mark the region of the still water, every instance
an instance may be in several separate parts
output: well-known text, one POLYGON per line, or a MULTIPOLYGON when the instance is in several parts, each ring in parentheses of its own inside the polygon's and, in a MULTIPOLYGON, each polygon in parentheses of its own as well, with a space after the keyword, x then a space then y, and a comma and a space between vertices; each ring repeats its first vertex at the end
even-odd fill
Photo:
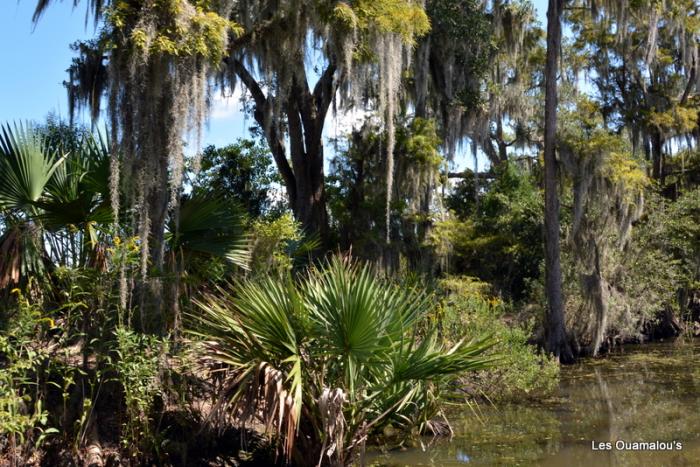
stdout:
POLYGON ((700 466, 700 342, 677 342, 673 343, 650 344, 637 347, 627 347, 622 351, 603 359, 585 360, 578 365, 562 368, 559 392, 550 400, 535 404, 499 405, 494 407, 480 406, 478 420, 471 411, 450 417, 456 435, 450 440, 423 440, 423 447, 387 453, 373 458, 371 464, 377 466, 539 465, 546 466, 700 466), (657 443, 657 448, 673 446, 673 450, 629 450, 646 446, 631 445, 635 443, 657 443), (592 443, 597 443, 598 450, 594 450, 592 443))

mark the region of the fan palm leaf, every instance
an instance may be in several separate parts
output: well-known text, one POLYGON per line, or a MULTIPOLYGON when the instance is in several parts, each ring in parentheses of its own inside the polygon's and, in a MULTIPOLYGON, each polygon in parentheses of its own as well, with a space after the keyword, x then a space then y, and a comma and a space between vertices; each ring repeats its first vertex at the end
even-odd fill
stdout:
POLYGON ((15 124, 13 128, 8 125, 0 127, 0 210, 33 210, 35 204, 43 194, 46 186, 54 174, 65 161, 65 157, 59 157, 47 149, 41 137, 29 128, 15 124))
POLYGON ((40 215, 43 224, 50 230, 59 230, 68 226, 74 226, 86 233, 86 237, 90 238, 89 230, 96 224, 108 225, 112 220, 109 192, 109 176, 110 154, 107 143, 100 137, 89 136, 84 139, 78 149, 68 154, 64 164, 58 167, 46 186, 46 194, 37 205, 42 211, 40 215))
POLYGON ((302 302, 292 282, 266 280, 238 287, 239 293, 236 299, 221 287, 216 296, 208 295, 201 301, 195 301, 201 311, 200 315, 190 315, 197 327, 190 333, 203 339, 201 344, 206 361, 225 365, 231 369, 229 383, 224 386, 220 400, 213 412, 218 413, 227 408, 232 408, 242 420, 252 419, 262 412, 264 424, 270 429, 277 423, 274 428, 288 434, 284 452, 291 452, 299 422, 302 406, 304 372, 302 368, 301 339, 296 330, 295 320, 302 315, 302 302))
POLYGON ((248 269, 250 260, 249 237, 245 231, 243 211, 236 205, 215 193, 197 193, 183 197, 177 219, 171 219, 167 227, 167 240, 171 250, 185 255, 202 254, 223 258, 244 269, 248 269))
POLYGON ((21 283, 29 276, 41 277, 45 269, 45 251, 42 239, 41 223, 36 218, 40 211, 38 205, 50 180, 65 161, 65 157, 58 157, 47 148, 43 140, 32 128, 17 124, 12 127, 8 124, 0 127, 0 213, 4 214, 4 220, 8 227, 0 239, 0 289, 21 283))

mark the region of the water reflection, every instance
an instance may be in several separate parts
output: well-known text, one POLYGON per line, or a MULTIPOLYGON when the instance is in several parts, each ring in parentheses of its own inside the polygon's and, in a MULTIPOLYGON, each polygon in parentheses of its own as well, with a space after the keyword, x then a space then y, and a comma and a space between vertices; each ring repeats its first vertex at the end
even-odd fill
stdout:
POLYGON ((457 466, 472 465, 619 466, 700 465, 700 426, 698 386, 700 379, 700 344, 678 342, 629 348, 622 353, 603 359, 585 361, 578 365, 563 369, 559 394, 552 400, 537 404, 482 407, 481 423, 470 412, 460 416, 452 415, 453 426, 457 434, 451 441, 441 440, 413 449, 381 455, 372 459, 371 464, 378 466, 457 466), (628 447, 636 447, 628 443, 652 443, 640 446, 648 450, 620 450, 615 447, 618 441, 626 442, 628 447), (649 450, 670 447, 674 450, 649 450))

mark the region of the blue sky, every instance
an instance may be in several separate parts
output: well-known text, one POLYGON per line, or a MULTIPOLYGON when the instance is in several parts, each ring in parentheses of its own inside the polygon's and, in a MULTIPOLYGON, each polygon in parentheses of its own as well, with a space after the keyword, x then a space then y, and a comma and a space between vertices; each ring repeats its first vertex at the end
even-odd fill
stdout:
MULTIPOLYGON (((36 0, 3 0, 0 9, 0 61, 3 71, 0 75, 0 122, 32 120, 41 121, 51 112, 67 117, 67 104, 66 93, 62 83, 67 77, 66 71, 74 55, 68 46, 77 40, 90 38, 95 34, 91 22, 85 26, 85 5, 89 2, 83 1, 77 9, 72 8, 72 0, 57 2, 49 8, 34 28, 31 19, 36 0)), ((235 99, 224 100, 219 96, 215 96, 215 103, 209 124, 204 135, 204 144, 225 145, 246 134, 247 125, 235 99)), ((547 0, 534 0, 541 23, 545 24, 547 0)))
POLYGON ((64 115, 68 112, 66 95, 61 83, 66 77, 65 71, 70 63, 72 54, 68 45, 76 40, 90 37, 92 28, 86 31, 84 24, 84 11, 72 11, 69 4, 59 4, 50 9, 37 27, 33 28, 31 20, 34 4, 33 0, 5 0, 0 8, 0 61, 4 70, 0 75, 0 122, 11 120, 42 119, 50 110, 64 115))

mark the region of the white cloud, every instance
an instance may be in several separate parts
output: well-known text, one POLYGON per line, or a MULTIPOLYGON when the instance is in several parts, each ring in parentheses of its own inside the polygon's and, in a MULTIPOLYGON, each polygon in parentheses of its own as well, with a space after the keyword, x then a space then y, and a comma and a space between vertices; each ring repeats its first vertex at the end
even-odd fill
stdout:
POLYGON ((223 93, 219 90, 214 91, 212 98, 211 107, 209 116, 210 120, 219 120, 232 118, 243 113, 241 101, 242 92, 239 86, 234 89, 232 94, 230 89, 225 90, 223 93))
MULTIPOLYGON (((247 135, 247 127, 254 122, 247 122, 241 101, 244 92, 239 85, 232 92, 229 88, 223 93, 219 90, 214 91, 211 96, 211 104, 207 127, 205 131, 205 143, 210 144, 226 144, 232 140, 234 134, 238 137, 243 137, 247 135)), ((359 129, 366 120, 372 116, 374 112, 360 108, 354 108, 349 110, 340 110, 334 114, 331 110, 327 115, 324 127, 324 146, 329 147, 329 140, 336 139, 342 142, 354 129, 359 129)), ((330 148, 330 153, 334 152, 330 148)))
POLYGON ((354 108, 346 111, 341 110, 336 114, 329 112, 325 123, 324 130, 325 136, 329 138, 344 138, 354 130, 359 129, 362 125, 374 112, 363 109, 354 108))

